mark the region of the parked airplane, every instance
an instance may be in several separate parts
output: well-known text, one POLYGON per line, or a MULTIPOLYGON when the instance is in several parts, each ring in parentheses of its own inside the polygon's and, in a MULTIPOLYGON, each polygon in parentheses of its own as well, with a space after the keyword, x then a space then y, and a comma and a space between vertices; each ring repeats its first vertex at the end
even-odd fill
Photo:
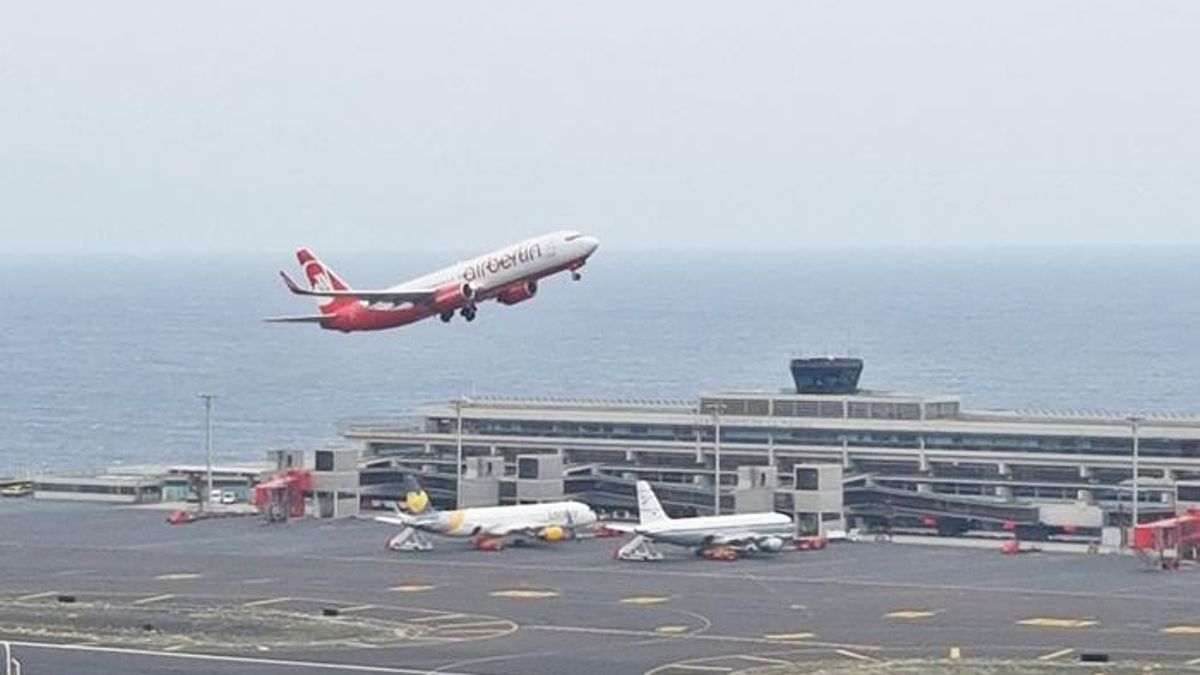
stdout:
POLYGON ((699 556, 731 558, 744 553, 781 551, 785 541, 794 538, 794 524, 788 516, 774 512, 680 518, 669 518, 647 481, 638 481, 636 486, 639 506, 639 523, 635 526, 609 525, 615 529, 631 532, 638 535, 618 551, 618 558, 638 560, 657 560, 663 557, 651 544, 664 543, 694 549, 699 556))
POLYGON ((392 287, 380 290, 354 290, 306 248, 295 253, 309 283, 309 289, 303 288, 284 272, 279 272, 291 293, 317 298, 319 315, 272 317, 265 321, 287 323, 315 323, 324 328, 345 332, 377 330, 405 325, 436 315, 444 322, 449 322, 457 310, 466 321, 474 320, 479 302, 494 299, 507 306, 530 299, 537 293, 539 280, 568 269, 576 281, 581 278, 579 270, 599 246, 598 240, 578 232, 562 231, 535 237, 392 287))
POLYGON ((596 521, 596 515, 587 505, 574 501, 565 501, 505 506, 466 508, 446 512, 428 509, 428 497, 424 491, 417 488, 407 492, 405 503, 408 513, 398 510, 395 516, 377 516, 376 521, 404 527, 402 531, 388 540, 388 549, 422 550, 431 548, 431 544, 419 534, 426 533, 449 537, 472 538, 475 547, 482 550, 499 550, 512 540, 528 538, 551 542, 561 541, 572 537, 581 529, 591 527, 596 521))

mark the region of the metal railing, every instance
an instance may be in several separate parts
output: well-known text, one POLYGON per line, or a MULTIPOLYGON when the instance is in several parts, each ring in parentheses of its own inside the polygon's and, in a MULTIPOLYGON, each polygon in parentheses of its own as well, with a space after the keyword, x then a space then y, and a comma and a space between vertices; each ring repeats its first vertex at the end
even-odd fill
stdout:
POLYGON ((3 657, 4 675, 21 675, 22 670, 20 661, 13 657, 11 647, 8 642, 0 642, 0 653, 3 657))

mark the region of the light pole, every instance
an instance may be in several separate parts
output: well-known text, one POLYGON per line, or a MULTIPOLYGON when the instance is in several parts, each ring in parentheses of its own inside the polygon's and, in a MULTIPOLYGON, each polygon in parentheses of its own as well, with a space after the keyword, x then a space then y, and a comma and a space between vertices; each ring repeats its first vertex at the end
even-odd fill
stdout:
POLYGON ((205 409, 205 435, 206 457, 207 490, 200 500, 201 509, 203 509, 206 502, 211 499, 213 489, 212 450, 212 433, 211 418, 212 404, 216 396, 211 394, 202 393, 198 396, 203 400, 205 409))
POLYGON ((721 515, 721 416, 723 404, 715 401, 712 409, 714 429, 714 515, 721 515))
POLYGON ((1131 508, 1132 516, 1132 525, 1135 529, 1139 521, 1139 436, 1140 424, 1144 418, 1134 415, 1127 418, 1131 426, 1132 448, 1132 504, 1131 508))
POLYGON ((467 399, 461 395, 454 402, 456 414, 456 507, 461 507, 462 503, 462 476, 463 454, 463 441, 462 437, 463 425, 462 409, 467 399))

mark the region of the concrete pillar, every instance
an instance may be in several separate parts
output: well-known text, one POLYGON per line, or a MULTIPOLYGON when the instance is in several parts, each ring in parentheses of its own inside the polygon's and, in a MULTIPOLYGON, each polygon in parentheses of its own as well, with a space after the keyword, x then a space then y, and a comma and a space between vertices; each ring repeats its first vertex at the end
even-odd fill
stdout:
POLYGON ((1092 468, 1085 466, 1079 466, 1079 476, 1081 479, 1088 480, 1092 478, 1092 468))
POLYGON ((625 462, 632 463, 636 462, 636 452, 632 450, 626 450, 625 455, 625 462))
POLYGON ((917 492, 923 494, 932 493, 932 484, 928 483, 917 483, 917 492))
POLYGON ((997 471, 1000 476, 1005 477, 1011 477, 1012 473, 1011 468, 1007 463, 997 463, 997 471))
POLYGON ((998 498, 1010 501, 1013 499, 1012 488, 1008 486, 995 486, 994 491, 994 495, 998 498))
POLYGON ((852 465, 849 452, 848 439, 844 434, 842 437, 842 465, 844 469, 849 469, 852 465))
POLYGON ((1090 505, 1095 505, 1094 491, 1089 489, 1081 489, 1077 490, 1076 499, 1079 502, 1090 505))

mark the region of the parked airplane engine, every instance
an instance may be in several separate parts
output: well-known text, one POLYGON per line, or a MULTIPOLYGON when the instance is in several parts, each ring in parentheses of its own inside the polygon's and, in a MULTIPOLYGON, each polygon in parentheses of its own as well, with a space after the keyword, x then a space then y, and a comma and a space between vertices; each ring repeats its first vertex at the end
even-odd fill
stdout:
POLYGON ((473 305, 476 294, 474 286, 468 282, 461 284, 449 284, 439 289, 434 296, 434 306, 440 311, 452 311, 456 308, 473 305))
POLYGON ((760 539, 757 543, 759 550, 766 552, 777 552, 782 550, 784 542, 781 538, 772 536, 760 539))
POLYGON ((523 282, 511 285, 501 290, 496 299, 501 303, 507 305, 512 305, 529 299, 535 296, 537 292, 537 284, 536 280, 530 280, 523 282))
POLYGON ((538 535, 540 539, 551 542, 555 542, 564 540, 567 538, 567 534, 564 528, 560 526, 548 526, 539 531, 538 535))

